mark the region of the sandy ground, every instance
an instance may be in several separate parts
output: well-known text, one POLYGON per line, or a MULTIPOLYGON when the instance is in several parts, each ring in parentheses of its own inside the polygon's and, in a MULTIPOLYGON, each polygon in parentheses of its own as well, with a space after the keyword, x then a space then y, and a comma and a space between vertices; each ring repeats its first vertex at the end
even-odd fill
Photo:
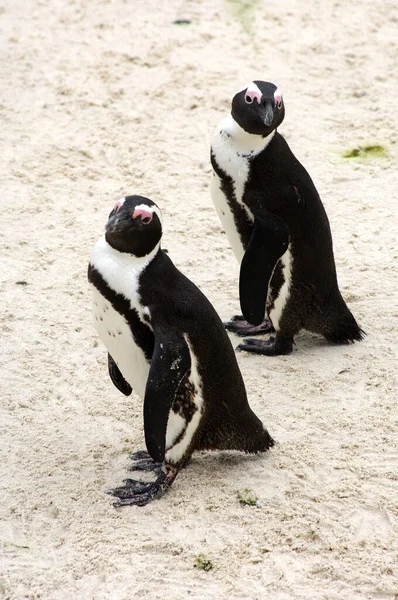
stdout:
POLYGON ((2 246, 0 299, 2 316, 1 566, 0 595, 8 599, 205 599, 346 600, 398 598, 398 447, 396 369, 396 302, 397 96, 398 16, 392 0, 338 0, 333 2, 274 0, 253 3, 251 10, 220 0, 101 0, 97 2, 16 0, 1 7, 1 224, 2 246), (112 386, 106 371, 106 354, 95 333, 86 276, 88 257, 115 200, 128 193, 146 194, 162 206, 165 222, 164 243, 176 265, 206 293, 224 320, 238 311, 238 268, 209 197, 209 144, 214 127, 227 112, 234 92, 253 78, 276 81, 284 95, 287 116, 280 130, 316 182, 331 220, 340 286, 358 321, 369 334, 363 343, 337 348, 310 334, 299 335, 293 356, 273 358, 237 355, 251 403, 279 444, 264 458, 227 453, 197 454, 165 497, 143 508, 114 509, 104 490, 126 477, 129 451, 143 447, 142 406, 136 395, 126 399, 112 386), (372 141, 386 146, 388 157, 342 160, 344 150, 372 141), (236 492, 249 487, 259 499, 258 507, 240 505, 236 492), (215 566, 208 573, 193 566, 201 553, 215 566), (190 25, 175 25, 174 19, 190 19, 190 25))

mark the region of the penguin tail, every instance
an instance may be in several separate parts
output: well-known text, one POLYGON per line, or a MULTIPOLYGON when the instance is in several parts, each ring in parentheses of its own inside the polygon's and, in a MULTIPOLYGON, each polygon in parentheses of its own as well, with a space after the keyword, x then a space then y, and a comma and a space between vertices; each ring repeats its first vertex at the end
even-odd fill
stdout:
POLYGON ((268 450, 275 445, 275 442, 262 422, 247 404, 246 410, 242 412, 237 416, 232 417, 227 426, 228 431, 231 436, 231 450, 236 450, 251 454, 256 454, 264 452, 268 450))
POLYGON ((324 337, 331 343, 340 344, 363 340, 366 335, 365 331, 361 329, 345 302, 340 293, 338 291, 337 301, 330 307, 328 316, 326 329, 323 333, 324 337))
POLYGON ((251 428, 247 431, 237 432, 236 439, 236 449, 249 454, 256 454, 267 451, 275 445, 275 441, 271 436, 260 420, 260 425, 251 428))
POLYGON ((332 331, 325 334, 325 337, 329 342, 337 344, 343 344, 351 342, 359 341, 363 340, 366 335, 365 331, 359 327, 354 318, 352 316, 352 322, 349 321, 341 323, 341 325, 332 331))
POLYGON ((197 448, 199 450, 236 450, 251 454, 256 454, 264 452, 268 450, 275 445, 275 442, 261 421, 249 408, 249 412, 242 415, 240 419, 234 418, 227 419, 220 423, 215 427, 208 427, 205 432, 197 448))

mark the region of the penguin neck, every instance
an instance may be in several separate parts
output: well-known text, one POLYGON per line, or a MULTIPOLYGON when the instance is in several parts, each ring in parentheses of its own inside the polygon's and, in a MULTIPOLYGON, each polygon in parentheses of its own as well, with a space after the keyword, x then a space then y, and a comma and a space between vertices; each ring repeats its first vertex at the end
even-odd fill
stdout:
POLYGON ((127 272, 134 272, 138 274, 142 272, 154 258, 160 249, 160 240, 151 252, 143 256, 137 256, 126 252, 122 252, 114 248, 106 239, 105 234, 96 242, 91 257, 91 263, 99 272, 107 271, 110 275, 112 271, 118 269, 127 272))
POLYGON ((235 120, 231 114, 221 122, 219 128, 220 133, 229 137, 233 142, 237 150, 238 151, 244 154, 257 155, 265 149, 274 137, 276 130, 273 130, 267 137, 262 137, 261 135, 251 134, 244 130, 235 120))

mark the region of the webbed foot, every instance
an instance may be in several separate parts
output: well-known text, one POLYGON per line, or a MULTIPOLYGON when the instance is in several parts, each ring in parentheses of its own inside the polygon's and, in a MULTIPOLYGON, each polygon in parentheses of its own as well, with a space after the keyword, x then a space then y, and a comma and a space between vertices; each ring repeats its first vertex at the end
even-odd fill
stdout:
POLYGON ((234 315, 231 320, 223 323, 225 328, 239 336, 243 337, 247 335, 256 335, 273 332, 274 330, 272 324, 266 317, 260 325, 255 326, 246 321, 242 315, 234 315))
POLYGON ((171 485, 177 475, 179 468, 164 462, 159 468, 159 473, 157 479, 152 482, 144 482, 131 479, 126 479, 123 481, 124 485, 120 487, 108 490, 107 493, 116 497, 119 499, 112 505, 119 507, 129 505, 144 506, 156 498, 160 498, 167 490, 171 485))
POLYGON ((285 355, 291 353, 293 349, 293 337, 283 337, 278 335, 272 336, 267 340, 261 340, 248 338, 243 340, 243 342, 237 346, 236 350, 241 351, 245 351, 270 356, 285 355))
POLYGON ((156 462, 154 461, 147 451, 143 450, 142 451, 138 451, 131 453, 130 457, 133 461, 132 465, 128 467, 128 471, 153 471, 157 472, 160 470, 162 463, 156 462))

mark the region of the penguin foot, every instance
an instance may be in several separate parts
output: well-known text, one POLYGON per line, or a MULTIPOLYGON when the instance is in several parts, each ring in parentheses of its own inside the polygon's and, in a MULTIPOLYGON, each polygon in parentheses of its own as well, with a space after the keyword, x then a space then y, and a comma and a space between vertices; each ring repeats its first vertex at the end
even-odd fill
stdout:
POLYGON ((123 480, 124 485, 120 487, 108 490, 107 493, 117 497, 118 499, 112 506, 119 507, 129 505, 144 506, 154 499, 159 498, 164 494, 171 485, 177 475, 179 468, 171 465, 167 463, 163 463, 160 467, 158 476, 156 480, 152 482, 146 482, 130 479, 123 480))
POLYGON ((140 451, 135 451, 131 453, 130 458, 133 460, 138 460, 146 458, 146 459, 151 458, 149 453, 145 450, 138 450, 140 451))
POLYGON ((154 461, 147 451, 143 450, 142 451, 138 451, 131 453, 130 457, 133 461, 132 465, 128 467, 128 471, 154 471, 156 472, 160 470, 162 463, 156 462, 154 461))
POLYGON ((266 317, 260 325, 255 326, 246 321, 242 315, 234 315, 231 320, 223 323, 225 328, 239 336, 243 337, 247 335, 256 335, 273 332, 274 330, 270 321, 266 317))
MULTIPOLYGON (((130 457, 133 461, 132 465, 128 467, 128 471, 150 471, 159 472, 161 468, 162 464, 161 462, 155 462, 150 455, 146 450, 134 451, 136 452, 131 453, 130 457)), ((180 463, 180 468, 184 468, 192 461, 192 456, 188 456, 180 463)))
POLYGON ((293 348, 293 338, 287 337, 277 336, 271 336, 268 340, 260 340, 248 338, 243 340, 243 343, 237 346, 236 350, 240 351, 244 351, 271 356, 283 355, 291 353, 293 348))
POLYGON ((128 467, 129 472, 130 471, 158 471, 161 466, 161 463, 156 462, 151 458, 147 459, 143 459, 134 461, 133 464, 128 467))

